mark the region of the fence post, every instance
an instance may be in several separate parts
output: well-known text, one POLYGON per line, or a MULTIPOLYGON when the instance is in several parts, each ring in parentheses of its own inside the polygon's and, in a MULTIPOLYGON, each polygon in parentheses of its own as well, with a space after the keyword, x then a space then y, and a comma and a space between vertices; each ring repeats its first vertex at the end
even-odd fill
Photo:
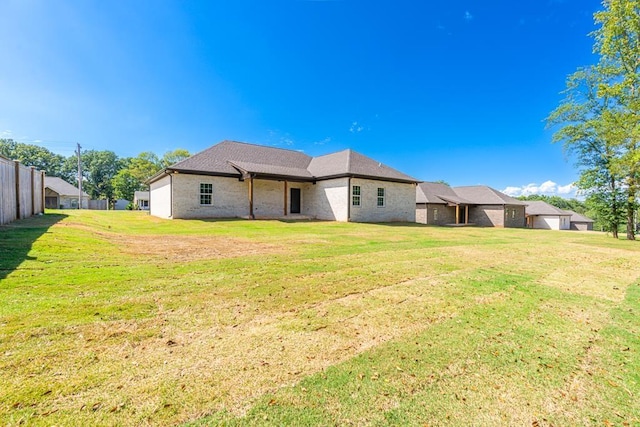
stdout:
POLYGON ((20 191, 20 165, 19 161, 15 160, 14 159, 15 171, 15 176, 16 198, 16 219, 21 219, 21 214, 20 191))
POLYGON ((42 201, 40 212, 44 214, 45 210, 45 200, 46 202, 45 193, 45 171, 41 171, 41 203, 42 201))
POLYGON ((35 167, 31 165, 30 169, 31 187, 31 216, 34 216, 36 212, 35 211, 35 167))

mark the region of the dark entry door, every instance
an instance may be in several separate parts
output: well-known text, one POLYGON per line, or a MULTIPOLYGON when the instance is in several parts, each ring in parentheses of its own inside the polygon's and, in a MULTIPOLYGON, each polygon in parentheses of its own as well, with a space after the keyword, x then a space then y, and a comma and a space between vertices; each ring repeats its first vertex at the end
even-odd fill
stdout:
POLYGON ((58 197, 54 196, 46 196, 45 199, 45 208, 50 209, 56 209, 59 207, 58 204, 58 197))
POLYGON ((291 188, 290 191, 290 211, 293 215, 293 213, 298 213, 298 215, 301 211, 301 193, 299 188, 291 188))

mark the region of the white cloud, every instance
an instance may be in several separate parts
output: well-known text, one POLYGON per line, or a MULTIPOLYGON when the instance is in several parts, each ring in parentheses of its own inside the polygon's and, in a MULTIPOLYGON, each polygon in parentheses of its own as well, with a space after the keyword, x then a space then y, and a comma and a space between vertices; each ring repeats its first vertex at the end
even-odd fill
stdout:
POLYGON ((502 193, 506 194, 513 197, 517 197, 517 196, 521 195, 521 187, 517 187, 509 186, 502 190, 502 193))
POLYGON ((319 141, 314 142, 313 144, 316 145, 323 145, 332 141, 331 137, 327 137, 319 141))
POLYGON ((278 130, 268 130, 268 139, 264 142, 266 145, 279 146, 294 146, 295 142, 289 133, 285 132, 282 132, 278 130))
POLYGON ((0 138, 10 138, 12 136, 13 132, 10 130, 2 130, 4 131, 0 131, 0 138))
POLYGON ((469 11, 465 11, 464 17, 465 21, 469 22, 473 20, 474 17, 473 16, 469 11))
POLYGON ((576 197, 576 188, 574 184, 570 183, 566 185, 559 185, 551 180, 547 180, 541 184, 531 183, 521 186, 509 186, 502 190, 501 191, 506 194, 513 197, 535 195, 533 194, 553 196, 554 195, 561 195, 565 197, 576 197))
POLYGON ((572 183, 569 184, 564 186, 559 186, 558 189, 558 194, 571 194, 572 192, 576 192, 577 189, 576 186, 572 183))
POLYGON ((557 190, 557 184, 554 182, 549 180, 541 184, 538 190, 542 193, 555 193, 557 190))
POLYGON ((364 127, 356 121, 353 121, 349 130, 352 133, 359 133, 363 131, 364 129, 364 127))

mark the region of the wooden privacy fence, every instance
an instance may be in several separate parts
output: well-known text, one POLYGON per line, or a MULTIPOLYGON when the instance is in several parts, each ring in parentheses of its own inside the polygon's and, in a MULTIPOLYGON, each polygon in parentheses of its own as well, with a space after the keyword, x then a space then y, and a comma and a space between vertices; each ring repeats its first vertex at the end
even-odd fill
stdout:
POLYGON ((23 165, 16 161, 0 156, 0 226, 18 219, 29 217, 44 212, 44 172, 38 171, 33 167, 28 167, 23 165))

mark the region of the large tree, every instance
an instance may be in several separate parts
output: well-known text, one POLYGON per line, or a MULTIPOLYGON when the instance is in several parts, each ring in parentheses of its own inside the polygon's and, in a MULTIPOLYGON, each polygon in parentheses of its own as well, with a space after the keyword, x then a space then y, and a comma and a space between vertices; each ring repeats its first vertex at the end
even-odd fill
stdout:
POLYGON ((566 148, 578 155, 578 164, 581 168, 580 188, 591 197, 592 204, 606 219, 615 237, 621 214, 626 214, 627 239, 635 239, 635 220, 638 192, 640 188, 640 0, 603 0, 604 9, 593 16, 600 27, 592 34, 595 38, 594 51, 600 57, 597 65, 580 69, 569 78, 567 84, 567 96, 556 110, 548 118, 548 125, 559 125, 560 129, 554 134, 554 140, 563 142, 566 148))
POLYGON ((581 171, 581 176, 577 184, 578 188, 588 196, 597 198, 600 202, 592 205, 596 210, 598 218, 602 218, 606 224, 606 228, 617 238, 620 221, 620 214, 624 207, 620 199, 620 194, 623 177, 620 165, 620 142, 621 134, 615 123, 617 103, 614 99, 601 91, 606 78, 600 67, 591 67, 578 70, 567 79, 566 97, 558 108, 546 119, 549 126, 562 126, 554 133, 553 142, 563 142, 565 149, 575 155, 577 164, 581 171))
POLYGON ((83 177, 83 188, 93 199, 113 199, 114 194, 112 180, 121 168, 121 162, 118 157, 114 152, 105 150, 104 151, 88 150, 81 153, 83 177))
POLYGON ((161 163, 162 167, 167 167, 187 158, 191 155, 186 149, 177 149, 175 150, 166 152, 163 156, 161 163))
POLYGON ((640 0, 605 0, 603 4, 605 8, 594 15, 596 22, 601 26, 593 33, 596 41, 594 50, 600 55, 600 66, 606 78, 600 90, 603 95, 613 98, 617 103, 613 120, 620 134, 619 141, 619 171, 624 177, 624 185, 626 194, 627 232, 627 239, 635 239, 635 215, 637 211, 637 198, 640 185, 640 0))
POLYGON ((64 167, 65 159, 63 156, 54 153, 43 147, 31 144, 20 143, 11 139, 0 139, 0 154, 13 160, 17 160, 24 165, 29 166, 33 166, 37 169, 45 172, 47 176, 54 176, 68 179, 69 175, 64 167))
POLYGON ((164 168, 176 163, 190 156, 190 153, 184 149, 178 149, 164 153, 162 158, 151 152, 143 152, 133 158, 128 158, 123 160, 123 166, 113 179, 112 182, 116 198, 123 198, 129 200, 133 200, 134 192, 146 189, 145 181, 164 168))

